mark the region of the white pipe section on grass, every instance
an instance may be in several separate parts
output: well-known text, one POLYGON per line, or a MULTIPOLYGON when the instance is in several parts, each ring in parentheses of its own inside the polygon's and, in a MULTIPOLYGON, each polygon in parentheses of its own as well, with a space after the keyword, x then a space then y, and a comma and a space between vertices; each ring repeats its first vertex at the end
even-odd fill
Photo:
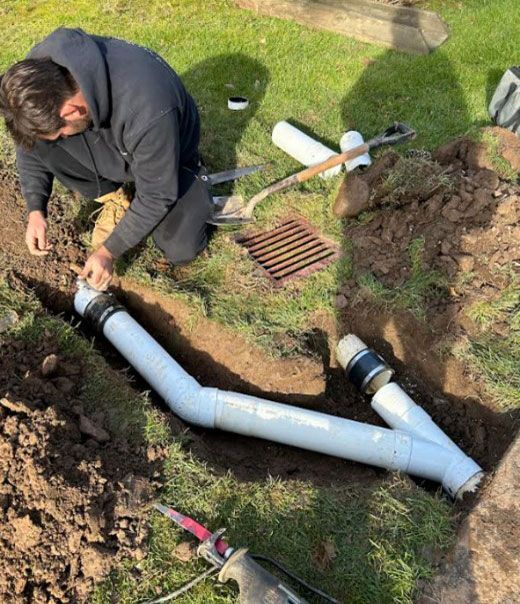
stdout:
MULTIPOLYGON (((479 466, 463 454, 403 431, 379 427, 242 394, 203 387, 191 376, 123 309, 108 315, 103 325, 103 334, 142 376, 164 399, 173 412, 188 423, 209 428, 216 428, 294 446, 392 470, 398 470, 440 482, 451 496, 458 496, 481 472, 479 466)), ((75 308, 82 317, 89 303, 102 294, 80 281, 75 299, 75 308)))
MULTIPOLYGON (((340 140, 340 146, 341 152, 348 151, 364 144, 364 139, 360 132, 356 131, 347 131, 342 136, 340 140)), ((368 166, 372 164, 372 161, 368 152, 365 154, 345 162, 345 166, 348 173, 359 166, 368 166)))
MULTIPOLYGON (((319 142, 298 129, 286 121, 280 121, 274 127, 272 133, 272 140, 274 144, 295 159, 307 167, 315 165, 324 161, 333 156, 339 155, 338 153, 319 142)), ((335 176, 341 172, 341 165, 337 165, 319 174, 319 176, 325 179, 335 176)))

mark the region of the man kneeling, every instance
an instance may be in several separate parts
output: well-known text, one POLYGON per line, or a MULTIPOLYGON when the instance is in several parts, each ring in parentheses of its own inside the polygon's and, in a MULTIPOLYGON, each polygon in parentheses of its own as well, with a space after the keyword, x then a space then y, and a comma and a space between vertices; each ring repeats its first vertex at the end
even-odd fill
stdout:
POLYGON ((47 255, 51 248, 47 238, 47 205, 55 177, 66 187, 102 204, 92 236, 92 251, 81 274, 97 289, 106 289, 112 279, 113 261, 150 234, 171 263, 180 264, 189 262, 207 246, 207 220, 212 212, 212 199, 201 177, 204 172, 198 153, 200 122, 196 106, 177 75, 161 57, 147 49, 118 39, 89 35, 79 29, 58 29, 33 48, 26 59, 14 65, 0 78, 0 110, 17 147, 17 166, 23 195, 28 207, 27 244, 32 255, 47 255), (135 183, 135 197, 130 198, 123 183, 135 183))

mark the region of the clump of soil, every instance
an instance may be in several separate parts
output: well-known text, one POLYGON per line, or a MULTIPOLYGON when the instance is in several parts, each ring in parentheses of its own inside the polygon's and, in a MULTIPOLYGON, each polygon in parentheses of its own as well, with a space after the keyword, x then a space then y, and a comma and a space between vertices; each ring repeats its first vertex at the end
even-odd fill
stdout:
POLYGON ((81 365, 60 358, 56 343, 49 335, 44 342, 31 345, 21 340, 1 341, 0 372, 0 548, 0 601, 11 604, 55 602, 62 603, 85 601, 94 584, 109 572, 122 557, 142 558, 147 529, 142 519, 143 505, 151 497, 153 464, 148 464, 123 440, 109 433, 103 423, 103 413, 87 415, 78 397, 84 376, 81 365))
POLYGON ((403 206, 415 200, 420 201, 431 198, 434 193, 448 191, 453 188, 453 180, 448 173, 451 170, 446 170, 437 162, 431 159, 428 155, 414 154, 406 156, 399 157, 393 166, 385 171, 384 178, 379 178, 370 195, 370 205, 384 205, 403 206))

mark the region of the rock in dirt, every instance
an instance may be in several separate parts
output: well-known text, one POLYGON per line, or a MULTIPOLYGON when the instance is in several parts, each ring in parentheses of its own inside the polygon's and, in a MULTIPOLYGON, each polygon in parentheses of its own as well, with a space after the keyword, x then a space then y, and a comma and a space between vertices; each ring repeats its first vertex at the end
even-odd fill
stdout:
POLYGON ((49 377, 55 375, 57 371, 59 363, 59 357, 55 354, 51 354, 46 356, 42 363, 41 372, 42 376, 49 377))
POLYGON ((0 334, 6 331, 15 325, 20 320, 18 315, 14 309, 0 315, 0 334))
POLYGON ((177 559, 182 562, 188 562, 196 556, 196 547, 193 543, 187 542, 182 542, 177 545, 173 551, 173 556, 177 559))
POLYGON ((369 207, 370 190, 368 184, 359 176, 355 174, 350 174, 346 176, 341 185, 333 205, 333 212, 336 217, 341 218, 351 218, 356 216, 369 207))
POLYGON ((108 442, 110 440, 110 436, 108 432, 104 429, 96 424, 84 415, 80 415, 80 419, 79 428, 80 432, 85 435, 90 437, 96 441, 102 443, 108 442))

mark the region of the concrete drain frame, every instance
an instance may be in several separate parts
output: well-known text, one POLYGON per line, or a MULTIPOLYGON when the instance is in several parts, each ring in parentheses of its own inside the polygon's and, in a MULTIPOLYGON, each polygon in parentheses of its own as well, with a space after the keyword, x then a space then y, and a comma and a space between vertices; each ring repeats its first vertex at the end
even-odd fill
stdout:
POLYGON ((285 219, 276 227, 267 231, 251 232, 236 237, 235 241, 247 250, 248 254, 262 270, 275 286, 280 287, 284 286, 288 281, 305 277, 324 268, 341 257, 341 252, 339 246, 331 241, 326 239, 309 223, 303 217, 293 216, 285 219))

